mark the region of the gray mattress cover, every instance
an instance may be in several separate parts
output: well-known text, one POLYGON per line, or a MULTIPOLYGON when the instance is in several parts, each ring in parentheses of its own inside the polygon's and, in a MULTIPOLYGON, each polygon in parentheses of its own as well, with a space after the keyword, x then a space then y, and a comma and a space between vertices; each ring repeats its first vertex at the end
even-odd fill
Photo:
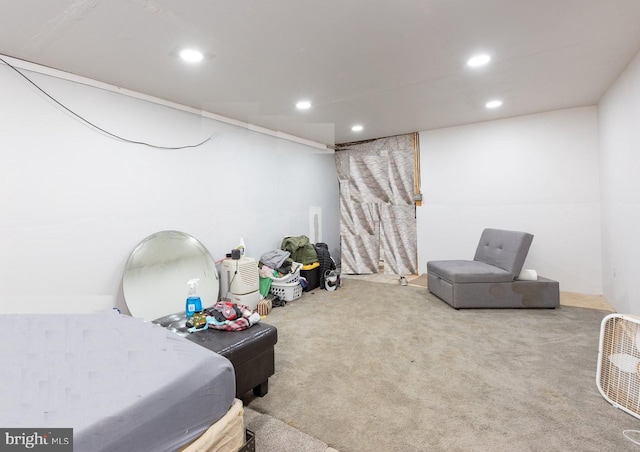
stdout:
POLYGON ((9 428, 74 428, 74 451, 173 451, 197 437, 226 413, 234 401, 235 383, 233 366, 227 359, 157 325, 113 312, 92 315, 0 315, 0 425, 9 428))

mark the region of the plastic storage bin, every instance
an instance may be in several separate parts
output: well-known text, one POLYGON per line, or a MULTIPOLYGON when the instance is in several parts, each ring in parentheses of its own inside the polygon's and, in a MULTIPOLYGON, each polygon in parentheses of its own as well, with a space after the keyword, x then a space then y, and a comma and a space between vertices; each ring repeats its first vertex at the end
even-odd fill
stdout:
POLYGON ((287 302, 292 301, 302 296, 302 287, 297 280, 296 282, 289 283, 282 283, 282 284, 273 282, 269 291, 274 295, 287 302))
POLYGON ((300 276, 306 278, 308 285, 305 291, 310 291, 316 288, 320 287, 321 273, 321 269, 319 266, 309 270, 300 270, 300 276))
POLYGON ((293 272, 280 278, 271 277, 272 281, 270 289, 270 293, 285 301, 292 301, 302 296, 302 288, 299 282, 300 272, 302 264, 295 262, 292 265, 293 272))

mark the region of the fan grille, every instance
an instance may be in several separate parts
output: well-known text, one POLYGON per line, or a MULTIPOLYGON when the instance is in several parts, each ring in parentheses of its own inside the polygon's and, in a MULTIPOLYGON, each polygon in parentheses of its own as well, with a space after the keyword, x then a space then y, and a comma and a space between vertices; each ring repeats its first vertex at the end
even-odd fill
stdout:
POLYGON ((606 399, 615 406, 640 419, 640 369, 638 365, 640 361, 640 350, 638 349, 640 340, 640 319, 632 316, 617 314, 610 314, 602 320, 597 381, 599 390, 606 399))

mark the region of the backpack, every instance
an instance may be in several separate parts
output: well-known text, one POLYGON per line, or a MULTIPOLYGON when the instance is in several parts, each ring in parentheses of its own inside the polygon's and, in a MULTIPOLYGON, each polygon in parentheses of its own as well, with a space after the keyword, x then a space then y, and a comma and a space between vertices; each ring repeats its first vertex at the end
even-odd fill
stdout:
POLYGON ((318 261, 320 264, 320 287, 325 290, 325 279, 327 274, 331 271, 336 269, 335 261, 331 258, 330 253, 328 249, 328 245, 325 243, 319 242, 312 246, 315 250, 318 257, 318 261))

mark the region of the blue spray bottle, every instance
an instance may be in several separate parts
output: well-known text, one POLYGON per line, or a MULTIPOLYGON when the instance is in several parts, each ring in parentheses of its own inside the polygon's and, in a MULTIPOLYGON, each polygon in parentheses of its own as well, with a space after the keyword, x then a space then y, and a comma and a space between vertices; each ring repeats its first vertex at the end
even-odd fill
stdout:
POLYGON ((188 296, 186 300, 186 305, 185 309, 186 317, 191 317, 195 313, 202 311, 202 303, 200 298, 197 293, 197 289, 199 278, 195 278, 188 281, 187 283, 189 287, 188 296))

